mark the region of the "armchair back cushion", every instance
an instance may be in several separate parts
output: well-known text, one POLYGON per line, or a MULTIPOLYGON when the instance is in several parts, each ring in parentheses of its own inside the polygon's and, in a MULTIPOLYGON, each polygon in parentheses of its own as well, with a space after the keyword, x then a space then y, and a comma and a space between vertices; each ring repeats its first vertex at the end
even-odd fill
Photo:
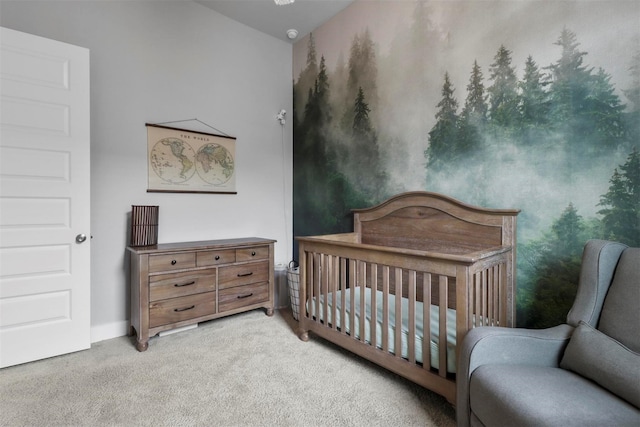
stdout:
POLYGON ((640 248, 628 248, 622 254, 609 290, 605 299, 599 323, 598 330, 620 342, 627 347, 636 352, 640 352, 640 248))
POLYGON ((621 253, 628 247, 624 244, 601 240, 591 240, 586 243, 583 253, 578 289, 574 303, 567 317, 567 323, 576 328, 581 320, 596 328, 602 307, 621 253))

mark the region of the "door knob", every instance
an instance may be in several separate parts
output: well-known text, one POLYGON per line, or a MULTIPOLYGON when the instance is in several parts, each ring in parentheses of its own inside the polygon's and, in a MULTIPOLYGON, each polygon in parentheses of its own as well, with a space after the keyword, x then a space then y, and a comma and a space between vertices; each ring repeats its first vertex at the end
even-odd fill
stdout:
POLYGON ((82 243, 86 240, 87 236, 84 234, 78 234, 75 239, 77 243, 82 243))

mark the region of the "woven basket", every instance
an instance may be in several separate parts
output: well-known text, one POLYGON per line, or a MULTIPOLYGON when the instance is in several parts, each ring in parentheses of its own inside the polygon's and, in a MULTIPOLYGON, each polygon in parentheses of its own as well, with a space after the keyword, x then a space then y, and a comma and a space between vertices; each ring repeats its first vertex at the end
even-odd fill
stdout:
POLYGON ((291 303, 292 313, 295 320, 298 320, 299 314, 299 303, 300 299, 299 294, 299 288, 300 284, 299 279, 299 267, 295 266, 296 265, 294 261, 292 261, 287 269, 287 277, 289 292, 291 303))

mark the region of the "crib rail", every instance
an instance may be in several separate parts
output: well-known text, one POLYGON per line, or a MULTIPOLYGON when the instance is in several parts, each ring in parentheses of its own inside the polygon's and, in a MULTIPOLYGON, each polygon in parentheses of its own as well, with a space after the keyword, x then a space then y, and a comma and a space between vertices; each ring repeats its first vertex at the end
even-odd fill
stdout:
POLYGON ((302 334, 312 331, 353 351, 371 359, 393 371, 425 386, 453 399, 455 394, 455 350, 468 330, 476 326, 510 326, 507 293, 510 254, 508 250, 486 251, 486 256, 456 257, 440 257, 415 251, 405 251, 347 242, 344 237, 331 242, 326 239, 300 238, 300 325, 302 334), (435 342, 432 347, 432 334, 435 342))

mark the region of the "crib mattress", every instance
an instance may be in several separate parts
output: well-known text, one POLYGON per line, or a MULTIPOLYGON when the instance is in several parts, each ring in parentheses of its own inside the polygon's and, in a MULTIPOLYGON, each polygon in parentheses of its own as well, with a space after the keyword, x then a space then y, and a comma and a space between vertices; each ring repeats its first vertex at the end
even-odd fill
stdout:
MULTIPOLYGON (((336 313, 335 326, 358 339, 361 339, 360 334, 361 311, 360 300, 361 287, 355 287, 354 291, 355 301, 355 316, 354 334, 351 333, 351 293, 350 289, 336 293, 336 313), (341 318, 342 310, 342 301, 341 292, 345 292, 345 318, 344 326, 341 318)), ((448 373, 455 373, 456 323, 456 313, 454 309, 447 308, 446 318, 447 328, 447 357, 446 368, 448 373)), ((430 310, 430 366, 439 370, 439 306, 431 305, 430 310)), ((423 303, 416 300, 415 311, 415 357, 417 362, 423 363, 423 303)), ((401 357, 408 359, 409 321, 409 302, 408 298, 402 298, 401 347, 401 357)), ((390 353, 396 354, 395 349, 396 320, 395 309, 395 295, 389 294, 388 299, 389 312, 388 331, 388 348, 390 353)), ((365 311, 364 315, 365 329, 364 341, 371 345, 372 297, 372 290, 364 287, 365 299, 365 311)), ((382 291, 376 291, 376 346, 382 350, 383 312, 383 295, 382 291)), ((327 303, 328 323, 333 325, 333 294, 329 293, 326 299, 327 303)), ((320 298, 320 320, 324 321, 324 310, 325 298, 323 294, 320 298)), ((314 300, 313 307, 306 307, 315 315, 316 305, 314 300)))

